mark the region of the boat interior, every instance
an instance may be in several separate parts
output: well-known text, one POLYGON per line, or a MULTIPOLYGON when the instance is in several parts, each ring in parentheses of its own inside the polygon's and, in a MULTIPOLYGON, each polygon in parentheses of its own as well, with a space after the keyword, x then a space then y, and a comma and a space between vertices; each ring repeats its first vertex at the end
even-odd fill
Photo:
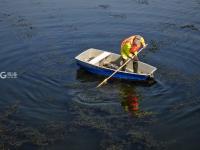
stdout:
MULTIPOLYGON (((87 63, 93 65, 100 67, 116 70, 117 69, 122 65, 122 59, 120 55, 118 54, 112 53, 105 51, 100 50, 92 48, 90 48, 79 55, 75 58, 79 60, 87 63)), ((140 61, 138 61, 138 74, 153 75, 153 73, 156 69, 156 68, 148 64, 144 63, 140 61)), ((124 72, 131 73, 133 73, 133 65, 132 61, 131 61, 127 64, 126 69, 124 72)))

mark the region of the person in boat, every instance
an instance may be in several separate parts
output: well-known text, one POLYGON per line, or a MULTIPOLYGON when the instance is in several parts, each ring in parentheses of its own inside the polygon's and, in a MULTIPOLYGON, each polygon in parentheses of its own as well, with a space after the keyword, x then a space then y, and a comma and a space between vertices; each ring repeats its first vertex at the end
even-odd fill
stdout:
MULTIPOLYGON (((122 60, 121 65, 123 65, 129 58, 133 58, 133 69, 134 73, 138 73, 138 62, 139 60, 137 56, 138 52, 139 49, 143 47, 146 47, 145 41, 143 37, 139 35, 134 35, 132 36, 131 36, 122 41, 121 46, 121 52, 122 60), (134 55, 134 59, 133 57, 134 55)), ((126 65, 121 69, 124 71, 125 71, 126 67, 126 65)))

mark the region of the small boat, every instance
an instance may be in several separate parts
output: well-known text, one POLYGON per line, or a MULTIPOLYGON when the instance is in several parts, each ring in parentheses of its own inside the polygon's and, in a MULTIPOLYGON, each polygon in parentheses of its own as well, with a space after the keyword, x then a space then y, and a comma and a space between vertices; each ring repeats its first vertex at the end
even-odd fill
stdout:
MULTIPOLYGON (((119 54, 117 54, 101 50, 92 48, 90 48, 75 57, 76 60, 78 65, 85 70, 94 74, 96 74, 105 76, 109 76, 114 72, 120 67, 121 57, 119 54)), ((116 73, 113 77, 113 78, 130 80, 139 81, 144 81, 149 79, 153 79, 154 75, 153 75, 157 68, 145 63, 138 61, 138 73, 134 73, 133 70, 133 63, 130 62, 128 63, 125 71, 120 71, 116 73)))

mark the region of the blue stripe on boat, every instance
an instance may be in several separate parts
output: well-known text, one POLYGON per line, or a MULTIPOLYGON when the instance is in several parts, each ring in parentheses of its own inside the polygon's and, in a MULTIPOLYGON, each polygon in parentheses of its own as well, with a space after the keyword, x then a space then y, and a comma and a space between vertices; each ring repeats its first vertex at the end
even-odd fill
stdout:
MULTIPOLYGON (((102 75, 105 76, 110 76, 114 71, 110 69, 104 68, 100 68, 97 66, 92 65, 87 63, 85 63, 81 61, 77 60, 77 64, 81 67, 89 72, 96 74, 102 75)), ((148 80, 146 79, 150 76, 147 75, 137 74, 125 72, 118 72, 112 77, 120 79, 134 80, 141 81, 148 80)))

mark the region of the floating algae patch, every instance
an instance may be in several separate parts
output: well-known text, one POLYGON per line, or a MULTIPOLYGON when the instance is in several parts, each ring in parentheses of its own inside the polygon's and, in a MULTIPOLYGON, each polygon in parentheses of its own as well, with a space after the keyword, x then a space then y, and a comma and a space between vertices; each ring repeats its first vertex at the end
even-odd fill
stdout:
POLYGON ((150 43, 150 47, 148 49, 153 52, 155 52, 160 49, 160 45, 159 42, 158 42, 155 40, 151 40, 150 43))
POLYGON ((105 4, 98 5, 99 8, 104 9, 109 9, 110 7, 111 6, 106 4, 105 4))
POLYGON ((144 119, 142 120, 143 124, 145 122, 154 122, 156 113, 149 111, 134 111, 136 112, 132 111, 131 114, 131 116, 141 119, 144 119))
POLYGON ((29 20, 22 16, 17 16, 16 14, 0 13, 0 17, 2 17, 4 21, 8 23, 18 38, 23 40, 26 39, 30 39, 37 34, 37 31, 35 27, 30 21, 31 20, 29 20))
POLYGON ((12 105, 7 107, 7 108, 2 114, 2 116, 0 116, 1 119, 6 119, 11 116, 15 113, 16 113, 17 110, 19 106, 20 102, 21 101, 17 101, 12 105))
POLYGON ((131 0, 134 2, 138 4, 144 5, 148 5, 149 4, 149 0, 131 0))
POLYGON ((58 141, 63 139, 65 132, 66 125, 64 123, 60 122, 49 122, 45 123, 40 127, 35 127, 27 125, 27 122, 20 121, 16 118, 16 114, 15 114, 19 108, 19 104, 17 103, 16 103, 0 114, 0 149, 28 149, 33 148, 37 149, 43 147, 45 147, 58 141))
MULTIPOLYGON (((100 139, 100 145, 99 145, 101 149, 164 149, 165 145, 163 142, 159 142, 155 140, 151 134, 144 128, 146 123, 145 121, 146 121, 145 117, 141 118, 134 118, 127 115, 118 115, 117 117, 117 113, 116 111, 114 115, 114 112, 110 113, 109 110, 110 107, 107 108, 107 111, 105 108, 96 106, 97 107, 88 107, 84 105, 77 104, 73 103, 70 108, 70 111, 74 116, 69 125, 68 130, 70 130, 70 134, 74 134, 80 130, 80 128, 85 128, 89 129, 94 130, 98 137, 102 137, 100 139), (103 113, 104 111, 104 115, 99 115, 103 113)), ((151 116, 150 114, 149 117, 151 116)))
POLYGON ((41 128, 44 132, 46 136, 47 138, 48 136, 48 143, 51 144, 61 140, 65 140, 64 139, 66 132, 66 122, 50 122, 48 123, 43 125, 43 127, 41 128))
POLYGON ((11 128, 9 123, 9 128, 6 127, 4 130, 4 132, 1 132, 0 138, 1 140, 0 145, 4 145, 7 149, 12 148, 16 149, 18 148, 30 146, 43 147, 47 146, 50 144, 54 143, 59 140, 62 140, 63 138, 64 130, 61 130, 63 132, 57 132, 60 131, 59 127, 58 129, 53 128, 53 129, 47 127, 44 131, 43 129, 43 131, 37 128, 29 127, 24 126, 24 124, 14 123, 13 125, 12 123, 12 129, 9 129, 11 128))
POLYGON ((126 19, 127 17, 127 15, 125 14, 110 14, 110 16, 116 19, 126 19))
POLYGON ((181 29, 189 29, 195 31, 199 31, 199 30, 195 25, 191 24, 187 24, 187 25, 180 26, 181 29))
POLYGON ((126 149, 143 150, 148 150, 152 149, 156 150, 160 149, 164 149, 164 145, 162 144, 157 143, 148 132, 134 130, 132 130, 125 134, 125 136, 121 136, 116 134, 115 136, 108 136, 102 140, 101 145, 102 149, 111 149, 117 150, 126 149))

